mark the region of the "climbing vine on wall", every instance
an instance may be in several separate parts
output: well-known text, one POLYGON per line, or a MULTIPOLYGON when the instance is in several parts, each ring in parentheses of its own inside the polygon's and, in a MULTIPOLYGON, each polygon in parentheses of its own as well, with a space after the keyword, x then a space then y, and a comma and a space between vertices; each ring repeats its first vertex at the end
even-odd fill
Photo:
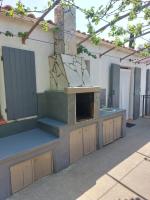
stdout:
POLYGON ((87 48, 82 45, 80 45, 77 49, 77 54, 81 54, 84 53, 88 55, 89 56, 90 56, 95 59, 97 58, 97 56, 91 53, 87 48))
POLYGON ((24 38, 27 33, 28 32, 19 32, 17 33, 19 34, 15 35, 11 32, 7 30, 8 31, 2 32, 0 32, 0 34, 2 34, 8 37, 12 37, 17 36, 22 38, 23 36, 24 38))

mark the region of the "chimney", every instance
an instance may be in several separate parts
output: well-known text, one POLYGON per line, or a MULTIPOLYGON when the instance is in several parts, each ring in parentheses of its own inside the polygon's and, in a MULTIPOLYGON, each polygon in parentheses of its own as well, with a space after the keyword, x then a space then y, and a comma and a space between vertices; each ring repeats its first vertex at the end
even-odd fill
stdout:
POLYGON ((55 22, 58 26, 59 30, 55 32, 54 36, 55 38, 55 51, 54 55, 49 57, 50 69, 50 88, 53 90, 57 90, 59 91, 69 87, 73 88, 74 87, 91 87, 90 77, 88 72, 87 69, 84 58, 77 55, 76 38, 75 34, 76 28, 76 10, 74 7, 68 8, 63 8, 59 5, 58 5, 55 10, 55 22))
POLYGON ((76 39, 75 33, 76 29, 76 10, 74 7, 68 8, 62 8, 61 5, 58 5, 55 9, 54 13, 55 21, 59 30, 55 32, 55 53, 58 54, 62 54, 75 55, 77 54, 76 39))

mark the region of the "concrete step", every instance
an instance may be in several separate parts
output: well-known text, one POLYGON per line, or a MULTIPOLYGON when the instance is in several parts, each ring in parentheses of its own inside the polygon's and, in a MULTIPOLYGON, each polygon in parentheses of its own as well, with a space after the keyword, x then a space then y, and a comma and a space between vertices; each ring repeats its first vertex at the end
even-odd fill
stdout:
POLYGON ((38 127, 43 130, 47 132, 49 132, 58 137, 60 136, 60 130, 63 129, 66 124, 62 122, 48 118, 42 118, 38 120, 38 127))

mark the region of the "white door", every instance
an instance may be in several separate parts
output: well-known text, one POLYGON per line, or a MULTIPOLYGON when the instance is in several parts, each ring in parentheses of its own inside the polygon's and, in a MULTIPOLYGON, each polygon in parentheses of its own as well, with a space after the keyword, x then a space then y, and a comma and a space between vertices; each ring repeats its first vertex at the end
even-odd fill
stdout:
POLYGON ((131 70, 129 69, 121 69, 120 72, 120 108, 125 109, 126 111, 126 119, 129 119, 129 110, 130 94, 130 90, 131 74, 131 70))

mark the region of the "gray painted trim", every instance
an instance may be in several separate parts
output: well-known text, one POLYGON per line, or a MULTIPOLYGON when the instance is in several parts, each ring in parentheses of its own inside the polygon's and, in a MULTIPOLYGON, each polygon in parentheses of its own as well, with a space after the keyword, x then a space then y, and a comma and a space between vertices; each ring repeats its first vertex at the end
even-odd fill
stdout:
POLYGON ((0 138, 5 137, 12 135, 17 134, 24 131, 30 130, 36 127, 37 125, 37 119, 35 118, 31 119, 28 119, 20 121, 16 121, 8 123, 4 125, 1 125, 0 128, 0 138))
POLYGON ((106 106, 106 89, 101 89, 100 94, 100 108, 102 108, 106 106))
POLYGON ((119 107, 119 103, 120 87, 120 66, 116 64, 114 64, 112 63, 110 67, 109 80, 109 94, 108 103, 109 107, 113 107, 117 108, 119 107))
MULTIPOLYGON (((146 72, 146 89, 145 93, 146 95, 150 95, 150 69, 147 69, 146 72)), ((145 98, 145 114, 149 116, 150 114, 150 97, 146 97, 148 98, 145 98)))
POLYGON ((134 70, 134 91, 133 106, 133 118, 134 120, 139 118, 140 116, 140 99, 141 83, 141 68, 137 68, 137 66, 134 70))

